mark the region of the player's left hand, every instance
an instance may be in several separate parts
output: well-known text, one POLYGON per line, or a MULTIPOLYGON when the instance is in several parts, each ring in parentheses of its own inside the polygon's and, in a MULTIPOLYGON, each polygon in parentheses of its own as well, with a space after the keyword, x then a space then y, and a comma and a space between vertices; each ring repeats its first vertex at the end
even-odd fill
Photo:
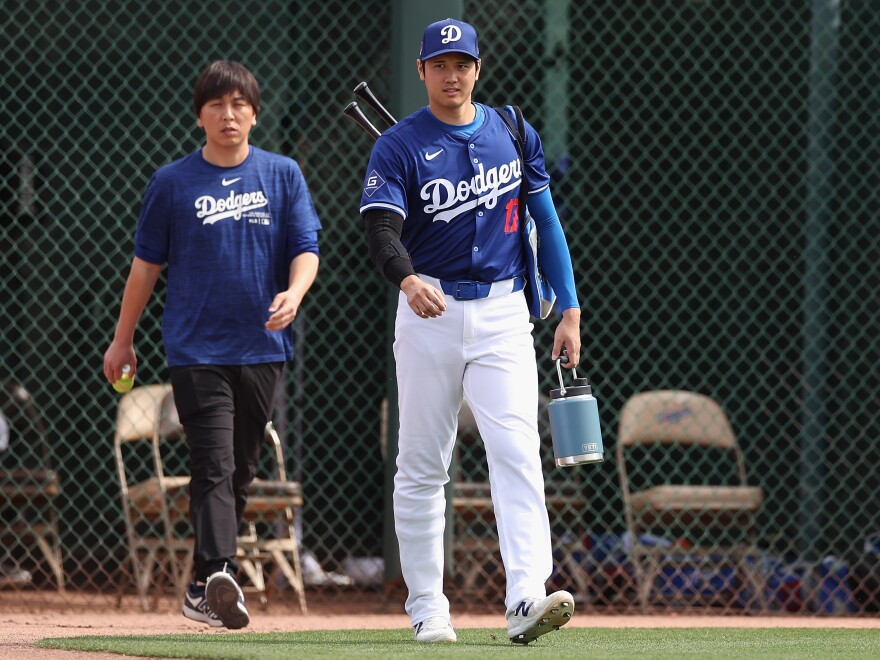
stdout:
POLYGON ((284 330, 296 317, 299 305, 292 293, 288 291, 285 291, 276 295, 272 303, 269 308, 269 317, 265 324, 267 330, 274 331, 284 330))
POLYGON ((570 308, 563 312, 562 319, 557 326, 554 337, 554 342, 551 357, 555 362, 565 350, 569 361, 562 363, 563 367, 571 369, 575 368, 579 362, 581 345, 580 330, 580 308, 570 308))

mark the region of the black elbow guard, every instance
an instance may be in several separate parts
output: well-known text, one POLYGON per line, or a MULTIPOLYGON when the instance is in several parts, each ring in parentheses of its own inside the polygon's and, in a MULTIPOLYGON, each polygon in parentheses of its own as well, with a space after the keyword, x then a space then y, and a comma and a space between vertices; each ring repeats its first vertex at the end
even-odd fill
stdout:
POLYGON ((368 246, 371 259, 379 271, 392 283, 399 287, 401 281, 406 277, 415 273, 410 256, 400 241, 403 220, 400 216, 385 210, 368 211, 364 216, 363 220, 367 235, 368 246))
POLYGON ((390 258, 385 264, 383 272, 385 278, 399 288, 402 280, 409 276, 415 274, 411 259, 408 254, 405 256, 390 258))

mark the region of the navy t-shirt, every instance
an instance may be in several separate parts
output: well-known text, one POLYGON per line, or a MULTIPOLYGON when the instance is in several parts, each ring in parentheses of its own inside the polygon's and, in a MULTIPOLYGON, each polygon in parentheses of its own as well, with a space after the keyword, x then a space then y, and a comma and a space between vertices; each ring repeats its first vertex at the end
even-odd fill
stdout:
POLYGON ((251 146, 248 158, 237 167, 214 166, 203 159, 200 149, 163 167, 155 172, 145 193, 135 238, 135 256, 151 264, 168 264, 167 289, 162 327, 168 366, 202 364, 235 365, 285 361, 292 358, 292 332, 290 327, 282 331, 268 331, 265 326, 273 298, 289 286, 289 266, 292 259, 305 251, 319 254, 317 232, 322 228, 304 178, 296 161, 251 146))

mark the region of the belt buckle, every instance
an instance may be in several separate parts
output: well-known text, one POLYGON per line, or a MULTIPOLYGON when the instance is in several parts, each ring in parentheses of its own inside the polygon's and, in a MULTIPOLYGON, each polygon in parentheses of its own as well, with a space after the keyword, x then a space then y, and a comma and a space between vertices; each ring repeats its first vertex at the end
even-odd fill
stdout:
POLYGON ((477 282, 473 281, 456 281, 455 298, 457 300, 473 300, 477 298, 479 291, 477 282))

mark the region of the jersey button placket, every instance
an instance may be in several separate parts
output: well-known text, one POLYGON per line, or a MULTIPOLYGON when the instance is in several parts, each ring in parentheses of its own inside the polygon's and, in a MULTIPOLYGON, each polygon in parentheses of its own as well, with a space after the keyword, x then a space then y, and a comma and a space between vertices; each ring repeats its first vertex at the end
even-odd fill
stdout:
MULTIPOLYGON (((462 316, 462 342, 465 347, 472 345, 475 338, 475 323, 474 310, 476 306, 471 303, 475 301, 469 301, 461 304, 460 309, 462 316)), ((472 268, 477 269, 476 257, 479 252, 479 247, 474 245, 471 253, 472 257, 471 260, 472 268)), ((473 177, 477 176, 479 159, 472 156, 472 165, 473 177)), ((468 146, 471 153, 474 154, 475 145, 469 142, 468 146)), ((475 233, 475 240, 478 240, 479 227, 475 233)), ((476 211, 473 222, 476 223, 476 211)))
MULTIPOLYGON (((474 313, 479 306, 469 302, 462 305, 462 342, 465 347, 471 346, 474 342, 476 335, 476 318, 474 313)), ((480 256, 480 247, 475 244, 471 252, 471 264, 474 270, 479 270, 480 265, 477 258, 480 256)), ((480 159, 476 157, 475 149, 476 145, 472 142, 467 145, 471 150, 473 165, 474 178, 479 170, 480 159)), ((478 224, 474 233, 474 241, 480 240, 480 228, 478 224)), ((475 210, 475 216, 481 215, 481 212, 475 210)), ((474 217, 474 223, 476 226, 476 217, 474 217)))

